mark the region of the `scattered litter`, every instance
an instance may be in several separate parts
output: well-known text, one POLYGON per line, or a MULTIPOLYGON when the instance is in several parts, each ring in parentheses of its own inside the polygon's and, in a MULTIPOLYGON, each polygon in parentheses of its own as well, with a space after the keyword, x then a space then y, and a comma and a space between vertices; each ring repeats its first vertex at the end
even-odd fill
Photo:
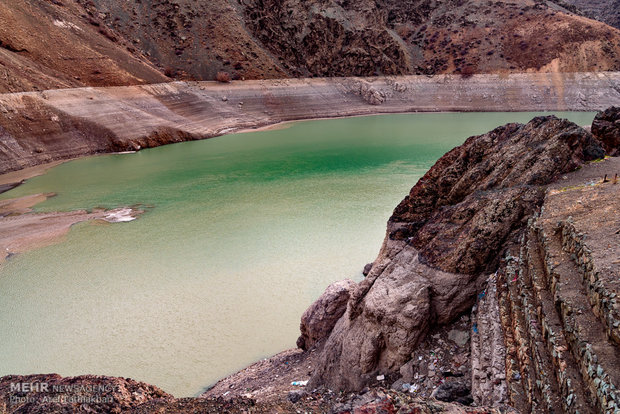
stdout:
POLYGON ((474 333, 478 333, 478 330, 477 323, 474 323, 473 325, 473 329, 474 333))
POLYGON ((402 384, 402 390, 404 391, 408 391, 410 389, 411 385, 412 384, 407 383, 403 383, 405 384, 402 384))
POLYGON ((379 375, 376 377, 377 381, 383 381, 385 378, 385 376, 383 375, 379 375))
POLYGON ((418 384, 414 384, 410 386, 409 391, 410 393, 414 393, 418 391, 419 387, 418 384))
POLYGON ((296 386, 306 386, 308 382, 308 380, 304 380, 306 381, 293 381, 291 384, 291 385, 296 386))

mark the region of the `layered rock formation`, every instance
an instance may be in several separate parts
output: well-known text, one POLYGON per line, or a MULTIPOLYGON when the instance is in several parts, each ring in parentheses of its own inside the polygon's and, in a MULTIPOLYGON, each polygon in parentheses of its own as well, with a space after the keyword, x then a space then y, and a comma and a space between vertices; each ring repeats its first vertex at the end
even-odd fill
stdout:
POLYGON ((502 310, 501 317, 506 347, 506 374, 509 384, 509 401, 522 411, 549 412, 561 408, 565 412, 617 412, 619 377, 618 305, 615 300, 619 286, 618 236, 614 229, 618 222, 617 207, 619 188, 613 181, 605 181, 603 176, 620 168, 620 159, 613 158, 602 162, 589 165, 576 173, 564 177, 547 191, 543 210, 530 220, 521 240, 520 246, 505 257, 503 266, 498 273, 502 286, 498 302, 502 310))
POLYGON ((430 78, 425 76, 252 81, 223 84, 211 82, 197 83, 173 83, 130 87, 86 88, 0 95, 0 173, 19 169, 47 162, 89 154, 119 151, 132 151, 164 144, 219 135, 236 129, 257 127, 290 120, 397 112, 426 111, 497 111, 600 110, 620 101, 620 72, 592 74, 548 74, 476 75, 466 79, 449 75, 430 78))
MULTIPOLYGON (((616 299, 620 270, 618 232, 620 221, 617 211, 620 187, 611 177, 620 170, 620 160, 615 158, 587 165, 589 161, 601 160, 606 153, 600 140, 577 125, 551 117, 537 117, 526 125, 510 124, 480 136, 473 137, 441 158, 414 187, 390 217, 386 239, 367 277, 353 289, 346 311, 317 349, 321 354, 309 387, 324 386, 355 391, 375 382, 375 375, 389 375, 397 389, 403 385, 416 392, 446 392, 462 387, 471 392, 475 403, 498 406, 505 404, 523 412, 612 412, 619 409, 617 387, 620 382, 620 316, 616 299), (454 349, 463 315, 471 314, 471 346, 466 369, 457 370, 471 376, 454 382, 454 349), (439 334, 450 329, 457 333, 448 339, 439 334), (429 352, 420 349, 431 349, 432 361, 425 362, 429 352), (447 351, 438 359, 442 346, 447 351), (425 366, 432 363, 433 373, 425 366)), ((608 126, 618 121, 617 108, 599 114, 596 119, 608 126)), ((617 150, 608 139, 610 128, 593 128, 609 151, 617 150)))

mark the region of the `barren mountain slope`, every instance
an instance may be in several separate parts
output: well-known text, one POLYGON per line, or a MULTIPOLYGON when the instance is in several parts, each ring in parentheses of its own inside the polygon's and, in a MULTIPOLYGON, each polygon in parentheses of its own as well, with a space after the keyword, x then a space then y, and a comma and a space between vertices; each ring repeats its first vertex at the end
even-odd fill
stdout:
POLYGON ((575 71, 608 70, 618 68, 619 32, 605 25, 572 14, 556 4, 537 1, 429 0, 408 1, 382 0, 304 2, 299 0, 263 0, 256 2, 245 2, 247 24, 268 49, 284 59, 286 68, 295 75, 317 75, 321 76, 373 74, 418 74, 520 71, 575 71))
POLYGON ((81 7, 68 0, 62 1, 12 0, 0 3, 0 92, 15 92, 19 91, 90 85, 111 86, 159 82, 166 81, 166 77, 146 60, 139 56, 133 55, 122 45, 117 37, 106 29, 90 24, 81 7))
POLYGON ((528 71, 591 71, 619 69, 620 32, 600 23, 573 14, 559 5, 564 3, 527 0, 486 1, 482 0, 362 0, 354 2, 343 0, 302 1, 298 0, 217 0, 208 4, 183 0, 165 0, 146 6, 138 0, 79 0, 92 15, 102 16, 109 27, 122 34, 159 64, 169 69, 169 74, 185 75, 195 79, 211 79, 218 70, 225 70, 244 78, 283 76, 339 76, 387 74, 417 74, 528 71))
POLYGON ((257 1, 235 0, 191 1, 187 0, 158 0, 151 2, 136 0, 17 0, 0 4, 0 92, 81 86, 102 86, 160 82, 172 79, 211 80, 219 70, 229 72, 233 78, 255 79, 300 76, 370 76, 378 74, 498 73, 532 71, 603 71, 620 69, 620 31, 602 23, 571 13, 559 1, 519 0, 492 1, 482 0, 361 0, 354 2, 346 0, 261 0, 257 1))
POLYGON ((114 31, 123 35, 137 49, 141 50, 154 62, 161 66, 169 76, 183 76, 198 80, 206 80, 213 79, 218 71, 223 70, 237 73, 247 78, 275 78, 287 77, 275 57, 270 55, 253 37, 245 28, 241 13, 243 9, 236 1, 224 0, 197 1, 193 0, 168 0, 143 2, 139 0, 120 1, 116 0, 77 0, 92 18, 106 24, 114 31))

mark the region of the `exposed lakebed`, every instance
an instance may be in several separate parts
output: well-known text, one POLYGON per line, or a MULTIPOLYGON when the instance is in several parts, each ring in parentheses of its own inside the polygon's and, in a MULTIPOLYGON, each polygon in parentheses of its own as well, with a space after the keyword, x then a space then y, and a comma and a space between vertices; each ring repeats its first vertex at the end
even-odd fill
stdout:
MULTIPOLYGON (((156 385, 177 396, 195 395, 206 385, 262 357, 294 346, 301 313, 331 282, 348 277, 359 281, 363 265, 375 258, 384 235, 386 219, 415 182, 440 156, 469 137, 508 122, 527 122, 534 113, 455 113, 390 115, 294 123, 282 129, 226 136, 204 141, 178 144, 127 154, 87 158, 63 164, 0 196, 2 199, 52 191, 58 195, 37 206, 36 211, 60 211, 137 205, 146 212, 135 221, 112 224, 96 222, 77 224, 62 242, 11 257, 0 269, 0 375, 56 372, 62 375, 95 374, 130 377, 156 385)), ((581 125, 590 124, 594 113, 559 113, 581 125)))

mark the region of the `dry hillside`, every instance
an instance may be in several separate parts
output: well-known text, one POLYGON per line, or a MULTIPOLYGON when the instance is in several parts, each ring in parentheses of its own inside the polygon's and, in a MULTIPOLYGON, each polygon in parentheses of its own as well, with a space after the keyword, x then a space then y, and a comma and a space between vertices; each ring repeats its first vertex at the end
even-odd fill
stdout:
POLYGON ((214 0, 210 1, 164 0, 14 0, 0 4, 0 92, 66 87, 122 85, 159 82, 175 79, 211 80, 219 70, 229 72, 233 78, 258 79, 263 78, 455 73, 459 74, 546 71, 574 72, 620 70, 620 30, 571 12, 578 10, 560 1, 520 0, 491 1, 481 0, 309 0, 214 0))

